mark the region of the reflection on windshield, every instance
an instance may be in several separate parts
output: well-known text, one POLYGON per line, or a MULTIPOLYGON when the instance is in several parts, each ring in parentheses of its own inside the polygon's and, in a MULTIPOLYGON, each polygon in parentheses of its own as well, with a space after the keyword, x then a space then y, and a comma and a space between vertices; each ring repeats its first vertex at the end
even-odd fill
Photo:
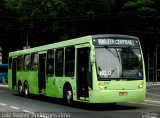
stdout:
POLYGON ((120 48, 116 48, 103 47, 99 48, 96 48, 96 59, 97 69, 98 77, 101 78, 142 78, 142 69, 141 58, 140 49, 136 48, 126 47, 120 48))

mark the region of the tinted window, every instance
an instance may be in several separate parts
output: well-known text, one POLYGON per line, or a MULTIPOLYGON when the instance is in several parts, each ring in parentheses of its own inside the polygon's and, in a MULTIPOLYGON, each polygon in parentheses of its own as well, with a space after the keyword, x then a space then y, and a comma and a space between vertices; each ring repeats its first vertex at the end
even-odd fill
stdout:
POLYGON ((17 70, 23 70, 23 56, 18 56, 17 59, 17 70))
POLYGON ((29 70, 30 68, 30 61, 31 63, 30 55, 25 55, 24 62, 24 70, 29 70))
POLYGON ((64 50, 62 49, 58 49, 57 48, 56 53, 55 57, 56 55, 55 66, 55 75, 58 76, 63 76, 63 68, 64 54, 64 50))
POLYGON ((38 68, 38 54, 32 54, 31 57, 31 70, 37 70, 38 68))
POLYGON ((67 47, 65 50, 65 76, 74 76, 74 70, 75 56, 75 48, 73 47, 67 47))
POLYGON ((54 76, 54 50, 51 50, 47 52, 47 75, 50 76, 54 76))

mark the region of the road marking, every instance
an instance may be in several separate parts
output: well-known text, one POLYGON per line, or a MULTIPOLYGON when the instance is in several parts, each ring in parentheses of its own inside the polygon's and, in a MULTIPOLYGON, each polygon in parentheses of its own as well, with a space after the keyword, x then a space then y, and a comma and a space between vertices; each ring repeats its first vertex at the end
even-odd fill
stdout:
POLYGON ((160 85, 160 83, 155 83, 151 84, 147 84, 146 86, 156 86, 160 85))
POLYGON ((145 105, 147 105, 159 107, 160 105, 160 101, 156 100, 145 99, 147 100, 143 100, 145 101, 141 103, 137 102, 130 102, 133 103, 145 105))
POLYGON ((154 98, 148 98, 145 100, 149 100, 160 101, 160 99, 154 98))
POLYGON ((151 102, 156 103, 160 103, 160 101, 152 100, 147 99, 143 101, 147 102, 151 102))
POLYGON ((23 112, 27 112, 28 113, 33 114, 35 113, 27 110, 23 110, 23 112))
POLYGON ((146 93, 153 96, 157 96, 160 97, 160 95, 154 94, 153 94, 149 92, 148 91, 153 90, 159 89, 160 91, 160 87, 156 88, 153 88, 149 89, 148 88, 146 93))
POLYGON ((145 105, 154 106, 159 107, 160 105, 153 104, 149 103, 143 103, 131 102, 133 103, 145 105))
POLYGON ((149 94, 153 96, 157 96, 160 97, 160 95, 154 94, 147 92, 147 94, 149 94))
MULTIPOLYGON (((14 106, 10 106, 6 105, 8 104, 0 103, 0 105, 5 106, 7 106, 9 107, 17 110, 21 108, 19 108, 14 106)), ((23 110, 21 111, 25 112, 32 114, 36 114, 35 113, 28 110, 23 110)), ((44 118, 48 118, 50 117, 44 116, 41 117, 44 118)))
POLYGON ((14 109, 20 109, 20 108, 13 106, 8 106, 14 109))
POLYGON ((7 106, 7 104, 1 103, 0 104, 0 105, 5 106, 7 106))
POLYGON ((27 110, 23 110, 23 112, 32 113, 32 112, 27 110))
POLYGON ((153 88, 147 89, 147 91, 150 90, 160 89, 160 87, 156 88, 153 88))

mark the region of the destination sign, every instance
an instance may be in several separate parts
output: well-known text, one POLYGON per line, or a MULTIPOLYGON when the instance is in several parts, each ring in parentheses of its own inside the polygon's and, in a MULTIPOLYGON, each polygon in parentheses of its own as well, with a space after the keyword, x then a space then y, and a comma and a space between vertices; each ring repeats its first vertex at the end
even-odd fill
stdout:
POLYGON ((98 39, 93 39, 93 44, 96 45, 117 45, 117 46, 119 45, 124 46, 122 45, 127 46, 125 45, 130 46, 138 46, 138 40, 124 39, 118 39, 104 38, 100 38, 98 39))

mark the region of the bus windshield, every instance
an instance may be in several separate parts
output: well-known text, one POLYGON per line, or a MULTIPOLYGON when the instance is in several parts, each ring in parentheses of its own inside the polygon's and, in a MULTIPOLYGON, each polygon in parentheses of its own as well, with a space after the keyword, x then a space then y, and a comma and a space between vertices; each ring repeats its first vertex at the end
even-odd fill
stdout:
POLYGON ((129 47, 131 46, 125 47, 109 47, 103 46, 105 47, 97 47, 96 50, 96 62, 98 79, 103 80, 107 79, 105 80, 122 79, 128 79, 126 80, 132 79, 130 80, 137 79, 142 79, 143 75, 142 70, 142 57, 139 48, 129 47))

